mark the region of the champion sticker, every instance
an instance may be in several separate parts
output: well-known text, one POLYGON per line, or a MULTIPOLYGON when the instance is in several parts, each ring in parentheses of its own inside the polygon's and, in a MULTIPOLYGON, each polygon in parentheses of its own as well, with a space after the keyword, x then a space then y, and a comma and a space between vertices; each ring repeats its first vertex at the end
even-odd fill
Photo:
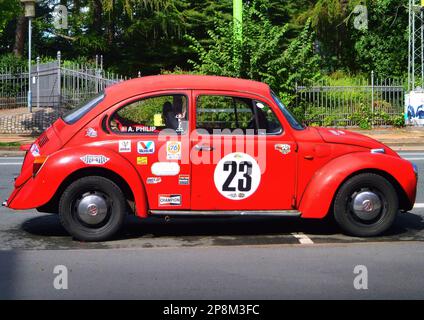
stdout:
POLYGON ((94 138, 98 136, 97 130, 91 127, 90 127, 86 129, 86 134, 85 136, 92 138, 94 138))
POLYGON ((131 151, 131 140, 120 140, 119 143, 119 152, 122 153, 130 153, 131 151))
POLYGON ((38 145, 34 143, 34 145, 33 143, 30 149, 30 151, 33 157, 41 156, 40 155, 40 151, 38 145))
POLYGON ((111 160, 103 155, 86 155, 82 157, 81 156, 81 161, 88 165, 102 165, 111 160))
POLYGON ((181 204, 181 199, 182 199, 181 195, 176 195, 166 194, 164 195, 159 195, 159 206, 180 206, 181 204))
POLYGON ((215 186, 220 194, 224 197, 231 200, 242 200, 251 196, 257 189, 261 180, 261 174, 259 165, 254 158, 247 154, 243 153, 231 153, 220 160, 217 165, 214 172, 214 180, 215 186))
POLYGON ((137 144, 137 150, 139 154, 153 154, 155 151, 155 145, 154 141, 139 141, 137 144))
POLYGON ((167 160, 180 160, 181 158, 181 142, 175 141, 168 141, 167 144, 167 160))
POLYGON ((190 179, 189 175, 179 175, 179 185, 189 185, 190 183, 190 179))
POLYGON ((161 182, 163 180, 159 177, 148 177, 146 181, 147 184, 157 184, 161 182))

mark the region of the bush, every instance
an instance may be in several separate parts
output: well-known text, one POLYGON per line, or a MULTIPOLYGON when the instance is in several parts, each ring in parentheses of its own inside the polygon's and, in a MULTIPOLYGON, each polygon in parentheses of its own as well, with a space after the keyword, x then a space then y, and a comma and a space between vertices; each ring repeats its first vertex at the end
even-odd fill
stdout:
POLYGON ((244 7, 243 32, 242 44, 234 37, 232 24, 224 21, 216 21, 214 29, 208 31, 210 40, 205 47, 195 37, 185 36, 191 43, 190 47, 197 55, 198 61, 190 61, 197 73, 205 74, 218 75, 251 79, 267 83, 283 100, 287 105, 294 99, 296 82, 303 82, 307 79, 312 80, 320 78, 319 65, 319 57, 315 54, 313 45, 315 36, 308 21, 300 34, 293 41, 288 41, 287 36, 288 26, 273 25, 265 13, 267 9, 267 1, 257 0, 244 7))

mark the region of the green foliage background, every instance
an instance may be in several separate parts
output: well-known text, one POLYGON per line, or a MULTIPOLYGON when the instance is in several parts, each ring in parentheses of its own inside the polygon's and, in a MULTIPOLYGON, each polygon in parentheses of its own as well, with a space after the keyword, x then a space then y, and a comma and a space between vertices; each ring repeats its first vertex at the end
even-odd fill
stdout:
MULTIPOLYGON (((403 0, 244 0, 243 42, 239 42, 234 39, 232 28, 232 0, 38 0, 36 6, 36 15, 33 34, 34 56, 42 56, 44 60, 55 56, 59 49, 64 60, 81 61, 91 60, 97 55, 103 55, 105 67, 111 71, 134 78, 139 71, 142 75, 165 73, 192 73, 215 74, 253 79, 268 83, 290 107, 293 103, 296 84, 321 79, 329 79, 348 82, 359 77, 369 78, 371 70, 378 77, 406 77, 408 46, 407 48, 408 13, 407 2, 403 0), (53 23, 53 7, 59 3, 68 7, 68 29, 55 29, 53 23), (353 8, 360 3, 368 8, 368 30, 355 30, 353 8)), ((0 0, 0 67, 24 64, 26 48, 12 56, 16 42, 18 18, 24 13, 18 0, 0 0)), ((305 107, 295 110, 302 118, 309 114, 316 114, 320 110, 311 110, 305 113, 305 107)), ((358 119, 368 113, 358 107, 358 119)), ((24 26, 22 35, 26 38, 26 26, 24 26)), ((333 119, 327 119, 324 123, 331 123, 333 119)), ((400 119, 393 119, 393 123, 399 123, 400 119)))

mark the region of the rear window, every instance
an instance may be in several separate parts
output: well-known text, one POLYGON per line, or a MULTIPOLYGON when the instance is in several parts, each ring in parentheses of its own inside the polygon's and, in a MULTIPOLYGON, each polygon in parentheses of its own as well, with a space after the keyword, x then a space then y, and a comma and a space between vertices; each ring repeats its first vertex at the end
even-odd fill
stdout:
POLYGON ((64 121, 68 124, 73 124, 77 122, 79 120, 103 100, 105 96, 106 95, 102 92, 91 100, 77 107, 66 114, 62 117, 64 121))

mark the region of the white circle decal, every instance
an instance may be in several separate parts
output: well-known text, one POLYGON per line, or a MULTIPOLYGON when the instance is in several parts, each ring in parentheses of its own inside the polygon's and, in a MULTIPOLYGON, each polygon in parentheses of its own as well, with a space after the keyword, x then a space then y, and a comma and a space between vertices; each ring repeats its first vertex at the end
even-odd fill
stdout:
POLYGON ((242 200, 247 198, 253 194, 259 186, 261 178, 261 174, 259 166, 254 158, 247 154, 243 153, 231 153, 222 158, 217 165, 214 172, 214 182, 217 189, 223 197, 233 200, 242 200))

